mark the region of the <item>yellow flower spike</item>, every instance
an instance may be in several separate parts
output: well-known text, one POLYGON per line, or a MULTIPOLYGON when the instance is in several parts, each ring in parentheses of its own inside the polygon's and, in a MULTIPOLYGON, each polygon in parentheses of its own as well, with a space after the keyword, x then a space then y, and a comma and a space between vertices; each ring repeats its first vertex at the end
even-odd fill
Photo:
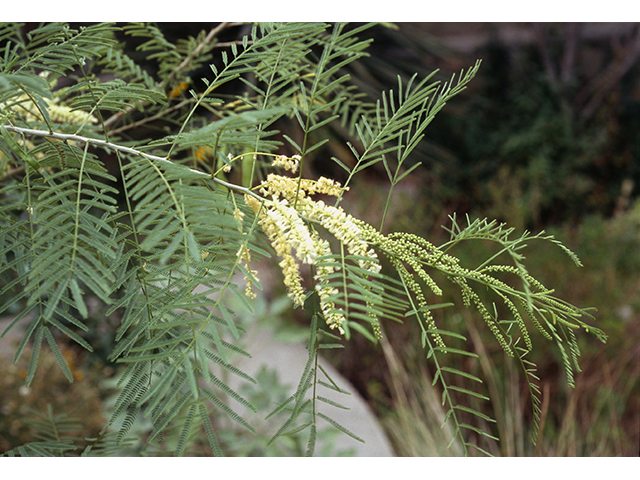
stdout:
MULTIPOLYGON (((360 267, 376 274, 381 268, 375 253, 370 247, 363 234, 364 224, 346 213, 340 208, 327 205, 321 201, 313 201, 308 195, 319 194, 338 196, 347 189, 339 183, 322 176, 317 180, 291 178, 271 173, 259 187, 260 194, 270 199, 263 202, 245 194, 245 201, 256 213, 260 212, 259 223, 270 241, 277 255, 282 259, 280 263, 289 297, 293 300, 295 305, 302 305, 305 296, 297 260, 302 263, 315 265, 316 291, 319 297, 320 306, 329 329, 336 329, 344 335, 343 325, 346 318, 329 299, 339 293, 335 288, 326 286, 325 278, 334 272, 334 268, 315 261, 319 257, 331 254, 329 243, 319 237, 318 233, 308 227, 303 218, 319 222, 344 245, 349 253, 363 258, 357 261, 360 267)), ((272 164, 293 171, 298 168, 299 156, 288 157, 283 155, 277 155, 272 164)))

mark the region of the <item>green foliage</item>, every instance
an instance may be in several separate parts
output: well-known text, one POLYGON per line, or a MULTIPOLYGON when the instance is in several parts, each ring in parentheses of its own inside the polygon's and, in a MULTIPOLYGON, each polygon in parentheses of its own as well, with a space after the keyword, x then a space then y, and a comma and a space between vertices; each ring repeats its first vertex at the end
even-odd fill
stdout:
MULTIPOLYGON (((108 360, 118 367, 117 395, 102 433, 87 445, 83 454, 116 454, 130 448, 142 421, 151 428, 137 454, 186 454, 206 446, 207 454, 224 455, 224 442, 214 419, 221 415, 251 434, 258 433, 246 416, 258 410, 248 396, 233 389, 225 379, 230 374, 256 384, 256 380, 233 364, 234 355, 251 356, 242 346, 242 315, 250 311, 260 275, 252 266, 277 254, 290 298, 309 312, 308 357, 295 392, 275 406, 267 418, 284 416, 272 440, 304 434, 306 455, 313 455, 320 433, 320 420, 361 442, 365 440, 332 419, 330 411, 347 405, 328 398, 326 391, 344 393, 317 363, 320 350, 340 347, 355 331, 377 343, 385 321, 417 321, 422 332, 421 345, 433 366, 452 433, 465 455, 472 446, 469 433, 495 439, 490 427, 476 427, 464 418, 495 422, 471 402, 486 401, 480 377, 447 364, 453 356, 474 357, 461 333, 437 324, 431 311, 453 306, 432 301, 443 292, 434 275, 445 276, 462 296, 456 307, 475 309, 506 353, 515 358, 530 389, 536 423, 540 412, 534 364, 525 357, 534 346, 528 332, 529 323, 560 348, 570 383, 579 352, 574 330, 584 329, 604 341, 604 334, 581 320, 590 314, 561 300, 528 273, 521 252, 525 241, 539 239, 558 244, 552 237, 526 234, 512 240, 513 230, 489 221, 471 221, 463 228, 452 218, 451 240, 438 247, 418 236, 401 233, 381 234, 394 187, 418 166, 410 157, 437 112, 472 80, 481 62, 444 85, 429 78, 398 80, 398 91, 384 92, 375 106, 359 93, 343 69, 364 56, 370 41, 358 38, 370 25, 289 23, 252 26, 250 33, 216 52, 214 38, 227 24, 175 45, 154 25, 96 25, 77 30, 49 23, 27 33, 17 24, 0 29, 5 54, 0 65, 1 136, 0 243, 2 312, 13 309, 19 312, 3 334, 23 322, 27 328, 14 356, 16 361, 32 345, 25 384, 33 383, 43 347, 48 346, 69 382, 74 378, 60 347, 70 341, 92 353, 94 346, 84 337, 89 330, 89 299, 100 301, 105 315, 120 317, 108 360), (378 163, 384 167, 391 185, 379 230, 347 214, 340 203, 353 177, 378 163), (330 179, 305 180, 305 162, 330 140, 324 131, 338 123, 354 134, 349 146, 356 164, 331 159, 348 173, 345 187, 330 179), (449 250, 464 241, 479 239, 499 244, 499 254, 465 267, 449 250), (156 62, 158 69, 152 76, 115 40, 121 35, 146 39, 138 48, 146 62, 156 62), (190 73, 208 63, 203 90, 189 89, 190 73), (300 267, 309 264, 311 289, 303 285, 300 267), (315 194, 337 197, 333 206, 311 199, 315 194), (296 134, 280 134, 277 126, 292 121, 296 134), (285 166, 295 177, 273 175, 276 166, 285 166), (509 318, 502 321, 495 303, 506 307, 509 318), (461 380, 471 380, 479 390, 462 387, 461 380)), ((64 435, 65 418, 48 415, 33 425, 47 438, 15 449, 18 454, 60 454, 78 446, 64 435)), ((577 264, 577 257, 561 246, 577 264)))

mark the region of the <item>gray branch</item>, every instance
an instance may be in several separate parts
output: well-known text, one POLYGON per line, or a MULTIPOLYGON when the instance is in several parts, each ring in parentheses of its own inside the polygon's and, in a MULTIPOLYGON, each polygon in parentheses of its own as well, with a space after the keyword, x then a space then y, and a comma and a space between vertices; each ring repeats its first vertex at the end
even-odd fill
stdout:
MULTIPOLYGON (((137 156, 141 156, 155 162, 165 163, 175 165, 172 161, 165 157, 149 154, 136 149, 116 144, 111 142, 73 134, 68 134, 58 133, 41 130, 24 128, 8 125, 3 125, 2 128, 23 135, 51 138, 66 141, 71 141, 94 145, 109 150, 119 151, 137 156)), ((185 167, 191 172, 196 174, 201 177, 210 179, 216 183, 226 188, 240 192, 254 197, 259 200, 264 200, 259 195, 244 187, 229 183, 215 177, 205 172, 191 168, 185 167)))

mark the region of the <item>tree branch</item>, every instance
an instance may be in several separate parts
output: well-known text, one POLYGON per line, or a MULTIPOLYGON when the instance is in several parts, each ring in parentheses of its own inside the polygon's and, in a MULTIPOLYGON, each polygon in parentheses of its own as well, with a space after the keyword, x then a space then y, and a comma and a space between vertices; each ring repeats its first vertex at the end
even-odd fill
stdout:
MULTIPOLYGON (((101 140, 73 134, 65 134, 25 128, 8 125, 2 125, 1 128, 23 135, 57 139, 59 140, 86 143, 109 150, 119 151, 137 156, 141 156, 152 161, 165 163, 175 165, 175 163, 165 157, 149 154, 136 149, 101 140)), ((224 187, 245 194, 252 196, 261 201, 264 199, 250 190, 244 187, 227 182, 215 177, 208 173, 188 167, 183 167, 203 178, 207 178, 224 187)))

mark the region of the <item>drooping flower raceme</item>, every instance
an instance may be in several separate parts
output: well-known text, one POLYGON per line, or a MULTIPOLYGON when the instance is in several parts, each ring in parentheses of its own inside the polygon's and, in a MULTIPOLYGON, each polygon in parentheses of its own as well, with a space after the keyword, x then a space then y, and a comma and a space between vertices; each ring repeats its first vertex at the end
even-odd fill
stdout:
MULTIPOLYGON (((317 181, 304 179, 300 180, 269 173, 266 180, 260 187, 260 193, 271 200, 261 202, 250 196, 245 196, 245 201, 259 216, 259 223, 269 239, 278 256, 282 259, 280 263, 289 297, 293 300, 295 305, 303 305, 305 294, 297 260, 304 264, 314 265, 315 289, 320 300, 320 307, 329 327, 344 333, 343 325, 346 320, 343 311, 337 308, 333 299, 340 292, 334 287, 330 286, 326 278, 336 270, 330 263, 316 260, 320 257, 332 254, 329 242, 321 238, 316 230, 311 227, 308 221, 314 221, 320 224, 347 248, 350 254, 358 257, 358 266, 373 273, 377 273, 381 270, 376 255, 361 234, 361 223, 339 208, 327 205, 323 202, 310 199, 308 195, 319 193, 337 197, 344 189, 338 182, 322 177, 317 181)), ((292 170, 297 167, 297 158, 277 157, 273 165, 279 165, 292 170)))

